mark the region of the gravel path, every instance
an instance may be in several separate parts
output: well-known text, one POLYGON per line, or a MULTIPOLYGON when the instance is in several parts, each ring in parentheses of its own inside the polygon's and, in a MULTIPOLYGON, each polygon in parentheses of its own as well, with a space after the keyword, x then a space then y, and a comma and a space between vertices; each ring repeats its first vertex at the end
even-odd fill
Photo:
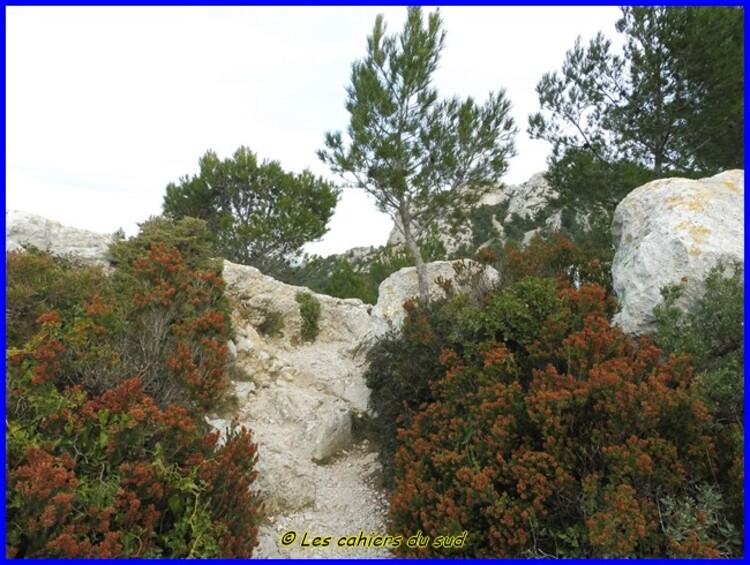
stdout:
POLYGON ((269 517, 260 530, 260 545, 253 556, 264 558, 285 557, 289 558, 322 557, 345 558, 366 558, 389 557, 390 553, 383 547, 366 547, 378 543, 383 544, 387 540, 377 537, 386 535, 385 521, 387 506, 386 494, 377 486, 380 469, 376 454, 368 450, 366 444, 360 444, 342 452, 333 462, 316 467, 314 481, 316 493, 314 506, 302 510, 269 517), (284 546, 281 541, 285 534, 294 540, 290 545, 284 546), (339 546, 348 542, 354 547, 339 546), (327 546, 313 546, 316 542, 327 546))

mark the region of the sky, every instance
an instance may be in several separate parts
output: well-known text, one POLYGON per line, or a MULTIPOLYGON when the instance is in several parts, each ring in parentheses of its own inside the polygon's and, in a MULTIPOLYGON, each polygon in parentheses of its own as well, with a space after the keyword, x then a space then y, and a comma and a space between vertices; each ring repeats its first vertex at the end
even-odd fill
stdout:
MULTIPOLYGON (((390 33, 399 32, 406 17, 405 7, 6 7, 6 209, 33 213, 79 228, 110 234, 121 227, 129 235, 137 233, 137 224, 160 212, 166 185, 198 172, 198 160, 209 148, 225 159, 244 144, 262 159, 277 160, 287 171, 309 170, 335 182, 339 181, 317 157, 327 131, 346 131, 349 116, 344 106, 352 62, 366 55, 366 41, 378 13, 383 13, 390 33)), ((550 145, 526 135, 527 116, 539 109, 535 87, 544 73, 557 70, 579 34, 586 42, 600 30, 615 40, 614 24, 620 14, 616 7, 444 7, 440 9, 447 38, 434 82, 441 96, 472 96, 481 103, 491 91, 506 90, 518 129, 517 151, 503 182, 517 185, 543 169, 550 145)), ((393 222, 376 210, 374 201, 360 190, 344 189, 326 236, 306 246, 307 252, 327 255, 360 246, 385 244, 393 222)))

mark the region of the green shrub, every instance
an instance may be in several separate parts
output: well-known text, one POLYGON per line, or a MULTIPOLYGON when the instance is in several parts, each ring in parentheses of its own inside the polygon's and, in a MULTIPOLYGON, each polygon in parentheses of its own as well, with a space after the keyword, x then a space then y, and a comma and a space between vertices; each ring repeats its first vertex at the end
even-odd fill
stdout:
POLYGON ((366 303, 373 304, 377 303, 377 285, 369 274, 355 271, 351 264, 348 260, 344 259, 340 263, 338 267, 332 272, 324 288, 323 292, 328 295, 342 298, 358 298, 366 303))
POLYGON ((712 269, 705 282, 705 292, 694 310, 686 313, 676 305, 682 293, 680 286, 663 289, 664 302, 653 310, 658 330, 655 337, 657 344, 668 353, 688 354, 696 371, 701 375, 701 388, 708 403, 719 420, 742 423, 744 414, 744 322, 744 293, 742 265, 736 264, 729 273, 726 266, 718 266, 712 269))
POLYGON ((50 310, 56 310, 66 317, 75 313, 84 300, 95 294, 107 299, 113 294, 113 289, 100 268, 76 266, 66 259, 58 258, 36 249, 30 249, 25 252, 6 252, 6 347, 19 347, 34 335, 37 330, 36 319, 42 314, 50 310))
POLYGON ((397 430, 408 425, 410 416, 422 403, 432 399, 429 383, 437 375, 440 368, 437 358, 440 346, 437 342, 422 342, 417 336, 407 334, 403 337, 393 330, 378 341, 368 353, 368 366, 364 375, 366 384, 371 390, 369 405, 374 421, 374 431, 381 457, 384 484, 391 487, 394 476, 393 458, 398 447, 397 430))
POLYGON ((215 235, 208 230, 207 223, 203 220, 187 217, 176 221, 160 216, 154 216, 139 225, 139 232, 136 236, 126 239, 118 239, 111 245, 109 253, 112 263, 120 269, 120 273, 126 272, 128 267, 137 259, 148 253, 153 244, 163 244, 176 248, 189 268, 220 273, 222 269, 221 259, 216 259, 215 244, 215 235))
POLYGON ((733 482, 718 485, 718 492, 727 507, 735 509, 732 519, 735 524, 742 524, 744 457, 744 300, 743 268, 740 263, 729 267, 719 265, 711 271, 705 281, 705 291, 695 308, 687 312, 677 306, 682 290, 679 286, 663 289, 664 302, 653 310, 658 330, 654 338, 665 353, 687 356, 696 373, 696 393, 711 411, 715 419, 715 434, 722 440, 716 445, 724 466, 719 471, 729 473, 733 478, 733 482))
POLYGON ((283 332, 285 325, 283 313, 273 310, 267 313, 263 321, 257 328, 260 333, 266 336, 275 337, 283 336, 283 332))
POLYGON ((318 326, 321 310, 321 305, 317 298, 310 294, 302 292, 298 292, 295 297, 300 306, 300 314, 302 318, 301 337, 302 341, 314 341, 319 333, 319 326, 318 326))

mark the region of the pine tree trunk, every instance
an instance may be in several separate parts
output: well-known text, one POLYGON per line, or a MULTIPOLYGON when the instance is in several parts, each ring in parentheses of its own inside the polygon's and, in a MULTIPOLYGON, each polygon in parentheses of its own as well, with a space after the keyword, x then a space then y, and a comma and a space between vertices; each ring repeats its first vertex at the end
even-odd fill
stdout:
POLYGON ((654 158, 654 172, 657 178, 661 177, 662 171, 663 156, 661 152, 657 152, 654 158))
POLYGON ((429 290, 427 278, 427 272, 425 264, 422 257, 420 248, 412 231, 411 218, 406 214, 401 214, 401 219, 403 230, 403 234, 408 248, 415 262, 418 281, 419 297, 423 303, 429 302, 429 290))

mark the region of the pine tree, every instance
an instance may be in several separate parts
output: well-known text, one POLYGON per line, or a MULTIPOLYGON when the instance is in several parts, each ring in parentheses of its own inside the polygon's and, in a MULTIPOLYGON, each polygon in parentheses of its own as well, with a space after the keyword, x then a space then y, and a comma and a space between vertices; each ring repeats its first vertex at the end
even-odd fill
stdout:
POLYGON ((561 193, 563 202, 569 204, 599 204, 611 207, 633 188, 651 179, 672 175, 698 176, 713 173, 721 168, 742 166, 743 81, 742 76, 742 11, 730 8, 625 7, 616 27, 625 39, 622 57, 614 54, 610 41, 599 33, 585 48, 579 39, 566 55, 561 72, 545 73, 537 87, 541 111, 529 117, 529 134, 534 138, 545 139, 553 145, 548 177, 561 193))
POLYGON ((419 232, 431 226, 437 217, 452 212, 455 218, 499 180, 508 167, 508 160, 514 153, 513 137, 516 131, 509 113, 510 105, 503 90, 491 94, 482 106, 470 98, 440 100, 432 82, 444 44, 445 34, 439 12, 430 13, 424 23, 421 8, 409 8, 406 22, 401 34, 387 35, 382 15, 377 17, 373 31, 367 42, 367 56, 353 63, 346 107, 350 115, 347 142, 340 132, 326 134, 324 150, 319 151, 319 157, 352 186, 360 188, 375 197, 379 209, 391 216, 404 238, 417 268, 420 298, 427 301, 429 297, 425 265, 418 240, 419 232))
POLYGON ((256 155, 246 147, 240 147, 231 158, 221 161, 213 151, 209 151, 199 160, 200 172, 197 176, 180 178, 179 184, 168 184, 163 202, 164 214, 176 220, 186 217, 193 217, 205 220, 216 238, 217 249, 222 256, 232 261, 254 266, 265 273, 278 276, 306 243, 324 235, 337 201, 338 191, 327 182, 306 170, 299 174, 284 171, 278 161, 258 161, 256 155))

